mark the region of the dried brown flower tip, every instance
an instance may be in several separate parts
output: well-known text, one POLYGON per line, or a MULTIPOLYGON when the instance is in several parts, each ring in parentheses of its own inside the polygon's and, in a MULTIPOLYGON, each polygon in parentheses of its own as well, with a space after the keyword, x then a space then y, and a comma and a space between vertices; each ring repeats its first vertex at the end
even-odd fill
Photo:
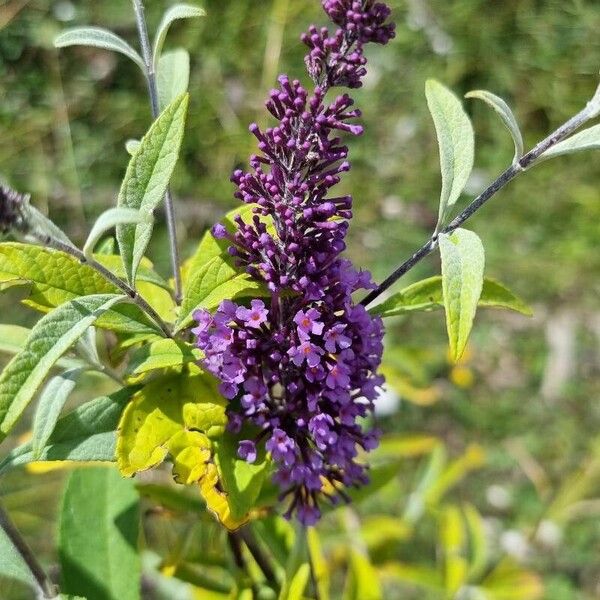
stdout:
POLYGON ((29 197, 13 190, 6 186, 0 185, 0 234, 5 234, 14 231, 25 232, 27 229, 27 221, 25 215, 29 197))

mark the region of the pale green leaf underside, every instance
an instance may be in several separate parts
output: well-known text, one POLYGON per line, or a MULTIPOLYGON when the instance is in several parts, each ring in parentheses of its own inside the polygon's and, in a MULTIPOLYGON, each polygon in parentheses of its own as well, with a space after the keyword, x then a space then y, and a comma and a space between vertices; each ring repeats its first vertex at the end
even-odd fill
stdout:
MULTIPOLYGON (((11 242, 0 244, 0 282, 27 283, 31 284, 31 292, 24 303, 44 313, 77 297, 98 294, 117 294, 121 291, 113 284, 108 282, 98 273, 88 265, 81 263, 67 254, 43 247, 11 242)), ((105 314, 98 322, 98 326, 126 333, 139 333, 154 332, 158 330, 147 318, 137 306, 131 305, 119 306, 105 314)), ((116 256, 96 255, 96 259, 119 276, 124 274, 120 258, 116 256), (114 269, 115 265, 119 267, 121 273, 114 269)), ((144 279, 158 285, 167 285, 148 268, 143 267, 144 279)))
POLYGON ((0 579, 14 580, 26 585, 36 590, 39 589, 35 579, 20 554, 2 528, 0 528, 0 579))
POLYGON ((175 21, 185 19, 204 17, 206 13, 203 8, 187 4, 176 4, 169 9, 165 14, 157 30, 153 52, 153 57, 155 69, 157 69, 163 46, 168 32, 171 26, 175 21))
POLYGON ((465 95, 466 98, 471 98, 480 99, 493 109, 499 116, 511 135, 515 148, 514 163, 524 154, 524 144, 521 132, 518 124, 513 112, 506 102, 500 97, 486 90, 474 90, 465 95))
POLYGON ((151 213, 142 213, 136 209, 126 208, 117 208, 109 209, 100 215, 94 224, 83 248, 83 251, 86 257, 91 258, 94 248, 102 237, 110 230, 114 228, 118 225, 129 224, 152 224, 153 216, 151 213))
POLYGON ((542 154, 539 161, 545 160, 568 154, 571 154, 583 151, 600 149, 600 123, 579 132, 557 144, 542 154))
POLYGON ((124 40, 115 34, 105 29, 97 27, 79 27, 65 31, 56 38, 54 43, 55 47, 60 48, 71 46, 85 46, 94 47, 117 52, 126 56, 135 62, 144 73, 145 71, 145 66, 143 61, 139 54, 124 40))
POLYGON ((138 546, 139 524, 139 497, 132 480, 121 478, 116 469, 108 467, 89 467, 75 470, 67 480, 61 510, 59 532, 59 551, 61 567, 62 590, 66 593, 107 600, 139 600, 141 568, 138 546))
POLYGON ((483 246, 478 236, 473 232, 462 229, 458 229, 450 235, 441 234, 439 239, 442 262, 443 293, 447 327, 450 345, 450 351, 454 360, 458 360, 463 354, 471 331, 477 307, 483 287, 485 259, 483 246))
POLYGON ((33 454, 36 459, 40 457, 49 439, 53 432, 61 412, 65 404, 76 385, 79 377, 82 373, 83 369, 74 369, 54 377, 49 381, 40 395, 36 411, 33 422, 31 443, 33 454))
MULTIPOLYGON (((126 405, 137 388, 124 388, 114 394, 97 398, 82 405, 58 420, 55 428, 41 454, 38 460, 49 461, 96 461, 111 462, 115 461, 116 431, 120 417, 126 405)), ((35 461, 30 441, 11 451, 0 463, 0 474, 15 467, 35 461)))
MULTIPOLYGON (((0 353, 12 355, 17 354, 22 351, 32 330, 24 327, 13 325, 0 324, 0 353)), ((67 369, 74 369, 83 367, 84 363, 80 359, 63 356, 56 364, 56 367, 67 369)))
POLYGON ((433 119, 438 139, 442 177, 442 186, 440 202, 440 222, 444 217, 447 209, 455 204, 463 190, 472 170, 474 161, 474 134, 471 122, 464 110, 460 100, 447 88, 435 80, 428 80, 426 84, 426 91, 427 103, 433 119))
MULTIPOLYGON (((136 210, 145 215, 150 215, 163 199, 177 161, 183 136, 189 96, 186 94, 176 99, 158 118, 144 137, 130 161, 118 198, 118 206, 136 210)), ((138 267, 144 255, 152 234, 153 226, 151 222, 134 225, 117 225, 117 239, 129 283, 134 285, 138 267)))
POLYGON ((96 295, 76 299, 66 303, 44 317, 34 326, 22 352, 15 356, 5 368, 0 376, 0 441, 8 434, 37 391, 52 368, 61 357, 98 318, 117 303, 125 300, 124 296, 112 295, 96 295))
MULTIPOLYGON (((417 282, 390 297, 383 303, 369 310, 371 314, 380 316, 384 318, 402 315, 414 312, 440 309, 444 307, 442 281, 442 276, 435 276, 430 278, 417 282)), ((502 308, 514 311, 528 316, 532 314, 531 308, 502 284, 490 278, 485 278, 481 295, 478 306, 483 307, 502 308)))
POLYGON ((165 108, 179 96, 188 91, 190 72, 190 55, 185 49, 179 48, 162 55, 159 61, 157 72, 157 84, 159 96, 159 102, 161 110, 165 108))

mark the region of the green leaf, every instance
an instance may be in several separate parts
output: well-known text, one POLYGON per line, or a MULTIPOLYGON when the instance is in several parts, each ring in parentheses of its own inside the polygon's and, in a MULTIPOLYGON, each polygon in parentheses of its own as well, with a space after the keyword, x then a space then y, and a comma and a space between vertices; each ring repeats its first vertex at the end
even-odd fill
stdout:
MULTIPOLYGON (((57 424, 39 458, 44 461, 71 461, 80 462, 97 461, 110 462, 115 461, 116 431, 119 420, 126 405, 137 388, 125 388, 111 395, 97 398, 82 405, 58 420, 57 424)), ((0 463, 0 474, 15 467, 35 461, 30 441, 11 451, 0 463)))
POLYGON ((138 494, 132 481, 121 478, 115 468, 99 467, 87 467, 73 472, 67 481, 60 515, 59 546, 62 585, 61 589, 65 592, 99 600, 140 600, 141 568, 139 555, 137 550, 140 512, 138 494))
POLYGON ((374 567, 365 555, 352 548, 350 551, 350 570, 349 575, 344 593, 344 600, 382 600, 383 596, 381 586, 378 575, 374 567))
POLYGON ((510 133, 512 137, 515 148, 515 153, 513 162, 516 163, 524 153, 524 145, 522 135, 516 119, 512 111, 506 102, 498 96, 486 90, 474 90, 465 95, 466 98, 473 98, 482 100, 496 112, 500 117, 502 121, 510 133))
POLYGON ((215 452, 214 457, 223 490, 227 495, 232 517, 236 520, 244 520, 254 506, 259 495, 267 473, 269 465, 267 458, 263 455, 258 457, 256 462, 251 464, 239 458, 237 454, 238 440, 231 435, 226 434, 214 442, 215 452))
MULTIPOLYGON (((230 242, 226 239, 218 239, 213 236, 211 229, 208 229, 204 234, 195 252, 184 264, 182 270, 182 275, 187 289, 189 279, 210 261, 216 257, 220 257, 234 269, 235 261, 228 253, 228 249, 230 242)), ((244 205, 227 213, 220 221, 226 228, 229 233, 235 232, 237 226, 235 222, 236 217, 247 217, 244 222, 253 216, 251 205, 244 205)))
POLYGON ((178 48, 161 56, 158 66, 157 75, 157 82, 159 97, 159 102, 161 109, 165 108, 179 96, 188 91, 190 72, 190 56, 186 49, 178 48))
POLYGON ((126 300, 125 296, 109 295, 98 295, 85 297, 70 301, 44 317, 34 326, 22 352, 11 360, 0 376, 0 441, 7 435, 29 403, 55 363, 101 315, 117 303, 126 300))
POLYGON ((43 453, 44 449, 54 430, 61 412, 68 398, 74 389, 78 379, 83 371, 82 369, 74 369, 66 372, 51 379, 46 386, 40 396, 37 409, 34 418, 32 432, 32 449, 34 458, 39 459, 43 453))
POLYGON ((220 256, 216 256, 208 262, 202 265, 198 271, 190 273, 181 309, 181 315, 176 325, 176 331, 180 331, 189 325, 192 321, 194 312, 198 309, 202 308, 209 311, 216 308, 224 300, 250 296, 254 297, 266 295, 265 286, 253 279, 245 273, 241 274, 220 256))
MULTIPOLYGON (((408 314, 412 312, 438 310, 444 307, 442 280, 442 276, 435 276, 415 283, 395 294, 379 305, 369 310, 371 314, 380 316, 384 318, 408 314)), ((478 305, 481 307, 502 308, 514 311, 529 316, 533 313, 531 308, 502 284, 491 278, 485 278, 481 295, 478 305)))
POLYGON ((117 52, 123 54, 129 58, 139 66, 141 70, 145 73, 145 65, 140 55, 126 42, 120 37, 108 30, 97 27, 76 27, 68 30, 59 35, 54 42, 55 47, 62 48, 72 46, 87 46, 99 48, 117 52))
POLYGON ((152 371, 172 367, 180 367, 185 364, 191 362, 197 362, 202 356, 200 350, 185 342, 171 339, 163 339, 144 346, 136 351, 131 358, 127 371, 129 374, 138 375, 152 371))
POLYGON ((461 194, 473 168, 474 158, 474 134, 472 125, 459 99, 447 88, 435 80, 427 80, 426 85, 426 94, 428 106, 433 118, 438 140, 442 177, 442 187, 439 214, 439 223, 443 222, 447 209, 455 204, 461 194))
MULTIPOLYGON (((121 291, 113 284, 108 282, 98 273, 88 265, 79 263, 76 259, 66 254, 51 249, 20 243, 0 243, 0 282, 26 282, 31 284, 31 293, 24 303, 33 308, 46 312, 78 297, 96 294, 117 294, 121 291)), ((108 312, 98 321, 97 326, 126 333, 151 333, 159 331, 136 305, 122 305, 108 312)), ((97 260, 106 266, 114 262, 111 256, 96 256, 97 260)), ((119 266, 121 260, 117 258, 119 266)))
MULTIPOLYGON (((145 215, 150 215, 163 199, 177 161, 183 136, 189 98, 186 94, 179 97, 161 113, 141 142, 140 146, 131 159, 122 185, 118 200, 118 207, 136 209, 145 215)), ((140 223, 136 225, 117 225, 117 238, 128 281, 133 285, 135 281, 138 267, 143 257, 151 237, 153 227, 151 223, 140 223)))
POLYGON ((461 357, 465 349, 472 327, 477 307, 483 288, 485 258, 483 245, 479 237, 473 232, 462 229, 457 229, 451 235, 441 234, 439 239, 442 262, 443 292, 446 320, 452 358, 456 361, 461 357))
POLYGON ((36 580, 18 551, 3 529, 0 526, 0 579, 17 581, 38 591, 39 587, 36 580))
POLYGON ((94 248, 99 241, 107 232, 118 225, 131 224, 145 224, 149 225, 153 223, 153 217, 152 213, 142 213, 137 210, 128 208, 111 208, 101 214, 95 223, 91 231, 83 248, 83 251, 86 257, 91 258, 94 248))
POLYGON ((600 124, 599 124, 583 130, 566 139, 547 150, 541 156, 538 162, 564 155, 590 150, 595 150, 600 149, 600 124))
POLYGON ((155 70, 158 70, 158 64, 162 51, 163 46, 169 29, 174 22, 178 20, 202 17, 206 14, 202 8, 187 4, 176 4, 169 9, 165 14, 158 28, 154 42, 153 57, 155 70))

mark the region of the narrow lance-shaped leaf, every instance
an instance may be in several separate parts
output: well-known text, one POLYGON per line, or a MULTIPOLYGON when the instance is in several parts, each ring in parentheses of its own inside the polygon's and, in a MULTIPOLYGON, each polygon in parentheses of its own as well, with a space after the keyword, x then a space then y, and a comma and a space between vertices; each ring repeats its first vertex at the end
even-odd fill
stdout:
POLYGON ((75 369, 66 372, 51 379, 46 386, 40 396, 37 409, 34 417, 32 439, 32 448, 34 459, 39 459, 49 439, 53 432, 61 412, 84 369, 75 369))
POLYGON ((62 48, 72 46, 89 46, 117 52, 126 56, 138 65, 141 70, 145 73, 145 66, 141 57, 127 42, 117 35, 103 28, 86 26, 70 29, 64 32, 57 37, 54 42, 55 47, 62 48))
POLYGON ((91 258, 95 247, 101 238, 110 230, 119 225, 132 224, 146 224, 150 225, 154 222, 152 213, 147 213, 131 208, 117 208, 109 209, 100 215, 96 221, 90 233, 84 246, 83 251, 86 257, 91 258))
POLYGON ((71 475, 66 484, 60 518, 59 549, 61 568, 62 589, 65 593, 106 600, 138 600, 140 596, 140 580, 141 570, 140 559, 137 549, 139 530, 139 499, 133 481, 121 478, 115 468, 96 467, 76 470, 71 475))
POLYGON ((466 98, 473 98, 482 100, 496 112, 500 117, 502 121, 510 133, 515 147, 515 153, 513 162, 517 162, 520 157, 524 155, 524 145, 522 135, 516 119, 512 111, 506 102, 498 96, 486 90, 474 90, 465 95, 466 98))
POLYGON ((80 406, 58 420, 55 428, 41 454, 38 458, 34 458, 31 440, 12 450, 0 463, 0 474, 20 465, 27 464, 39 459, 45 461, 70 461, 81 462, 96 461, 111 462, 115 461, 116 435, 117 426, 122 413, 131 396, 138 388, 128 386, 111 395, 99 397, 80 406))
POLYGON ((599 124, 583 130, 555 145, 542 154, 538 162, 564 155, 571 154, 583 151, 600 149, 600 124, 599 124))
POLYGON ((84 333, 99 317, 117 303, 127 300, 123 295, 97 295, 75 299, 63 305, 40 320, 32 330, 23 351, 13 358, 0 375, 0 440, 4 439, 34 396, 51 369, 58 360, 84 333))
MULTIPOLYGON (((176 99, 157 119, 142 140, 140 145, 130 162, 122 185, 118 200, 118 207, 135 209, 146 215, 150 215, 163 199, 177 161, 183 136, 189 95, 185 94, 176 99)), ((136 225, 117 225, 117 239, 129 283, 134 284, 138 267, 149 243, 153 228, 152 223, 140 223, 136 225)))
POLYGON ((438 222, 442 222, 448 208, 454 205, 462 192, 472 170, 474 161, 474 134, 471 122, 464 110, 460 100, 447 88, 435 80, 428 80, 426 84, 426 94, 428 106, 434 122, 438 140, 442 178, 442 187, 438 222))
POLYGON ((206 15, 205 10, 199 7, 187 4, 176 4, 166 12, 157 30, 154 46, 153 55, 155 70, 158 68, 158 63, 167 34, 169 29, 174 22, 181 19, 198 18, 206 15))
POLYGON ((483 246, 479 237, 473 232, 462 229, 458 229, 450 235, 441 234, 439 239, 442 264, 443 292, 447 327, 450 344, 450 351, 453 359, 458 360, 463 354, 471 331, 477 307, 483 287, 485 258, 483 246))
POLYGON ((159 61, 157 72, 157 84, 159 96, 159 103, 162 110, 179 96, 188 91, 190 72, 190 55, 185 49, 179 48, 162 55, 159 61))

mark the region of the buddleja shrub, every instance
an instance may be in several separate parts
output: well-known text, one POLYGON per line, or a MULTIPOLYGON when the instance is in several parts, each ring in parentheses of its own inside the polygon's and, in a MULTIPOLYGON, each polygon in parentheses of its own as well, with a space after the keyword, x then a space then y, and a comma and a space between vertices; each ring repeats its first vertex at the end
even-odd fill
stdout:
MULTIPOLYGON (((163 54, 161 47, 174 20, 202 17, 201 8, 177 4, 166 13, 151 48, 140 1, 134 1, 143 55, 116 35, 100 28, 71 29, 57 39, 56 46, 90 45, 122 53, 137 63, 147 80, 155 121, 143 139, 126 143, 132 156, 115 207, 100 215, 81 250, 21 194, 2 187, 0 194, 0 228, 18 240, 0 244, 1 286, 28 285, 30 292, 24 304, 44 314, 30 332, 10 325, 0 325, 1 340, 16 354, 0 375, 0 437, 6 438, 31 402, 38 398, 31 439, 3 456, 0 473, 35 461, 115 462, 119 471, 91 468, 74 472, 67 485, 61 519, 60 551, 63 592, 90 598, 140 598, 140 561, 137 552, 138 491, 126 479, 168 462, 175 482, 198 490, 201 501, 159 486, 140 484, 138 489, 169 508, 209 514, 227 530, 233 564, 229 581, 212 581, 208 574, 174 571, 170 574, 230 598, 328 598, 327 582, 321 577, 316 531, 302 529, 316 525, 325 511, 373 492, 395 474, 397 457, 380 451, 368 456, 378 445, 379 433, 370 427, 370 418, 384 378, 380 375, 385 318, 444 307, 452 357, 458 360, 464 351, 478 306, 494 306, 528 313, 528 308, 500 283, 484 277, 484 248, 478 236, 461 225, 510 180, 542 160, 599 145, 599 125, 572 135, 600 111, 598 94, 583 110, 526 154, 516 119, 505 101, 487 91, 470 92, 497 112, 514 139, 515 161, 453 221, 450 217, 470 175, 474 159, 474 131, 459 99, 439 82, 427 81, 425 93, 439 142, 442 179, 439 221, 429 241, 380 285, 344 257, 353 199, 335 190, 349 166, 349 147, 363 131, 353 96, 359 97, 370 43, 386 45, 395 35, 388 6, 369 0, 321 0, 330 28, 311 27, 301 39, 308 49, 305 61, 311 86, 282 75, 265 104, 272 122, 266 130, 250 125, 258 147, 246 171, 234 171, 232 180, 240 205, 201 239, 195 254, 179 265, 172 198, 168 188, 183 138, 188 100, 189 55, 182 48, 163 54), (146 256, 157 208, 166 206, 174 281, 163 280, 146 256), (62 417, 63 408, 80 377, 91 370, 117 381, 118 392, 90 400, 62 417), (440 249, 442 275, 418 282, 377 304, 375 300, 423 258, 440 249), (97 353, 98 338, 110 333, 117 340, 110 363, 97 353), (274 514, 299 523, 294 546, 294 532, 274 514), (303 547, 308 534, 311 561, 303 547)), ((40 587, 48 598, 57 593, 4 515, 2 572, 40 587)), ((346 598, 380 598, 374 570, 363 553, 353 549, 346 598)), ((458 565, 443 589, 452 595, 467 583, 494 598, 493 583, 480 583, 486 567, 479 557, 470 572, 458 565)), ((447 531, 456 531, 461 518, 456 506, 441 511, 447 531)), ((481 518, 471 508, 465 512, 470 531, 481 540, 481 518)), ((432 468, 441 469, 441 452, 424 439, 419 451, 432 452, 432 468)), ((407 509, 406 520, 413 525, 423 510, 415 505, 407 509)), ((423 500, 442 499, 444 485, 423 500)))

